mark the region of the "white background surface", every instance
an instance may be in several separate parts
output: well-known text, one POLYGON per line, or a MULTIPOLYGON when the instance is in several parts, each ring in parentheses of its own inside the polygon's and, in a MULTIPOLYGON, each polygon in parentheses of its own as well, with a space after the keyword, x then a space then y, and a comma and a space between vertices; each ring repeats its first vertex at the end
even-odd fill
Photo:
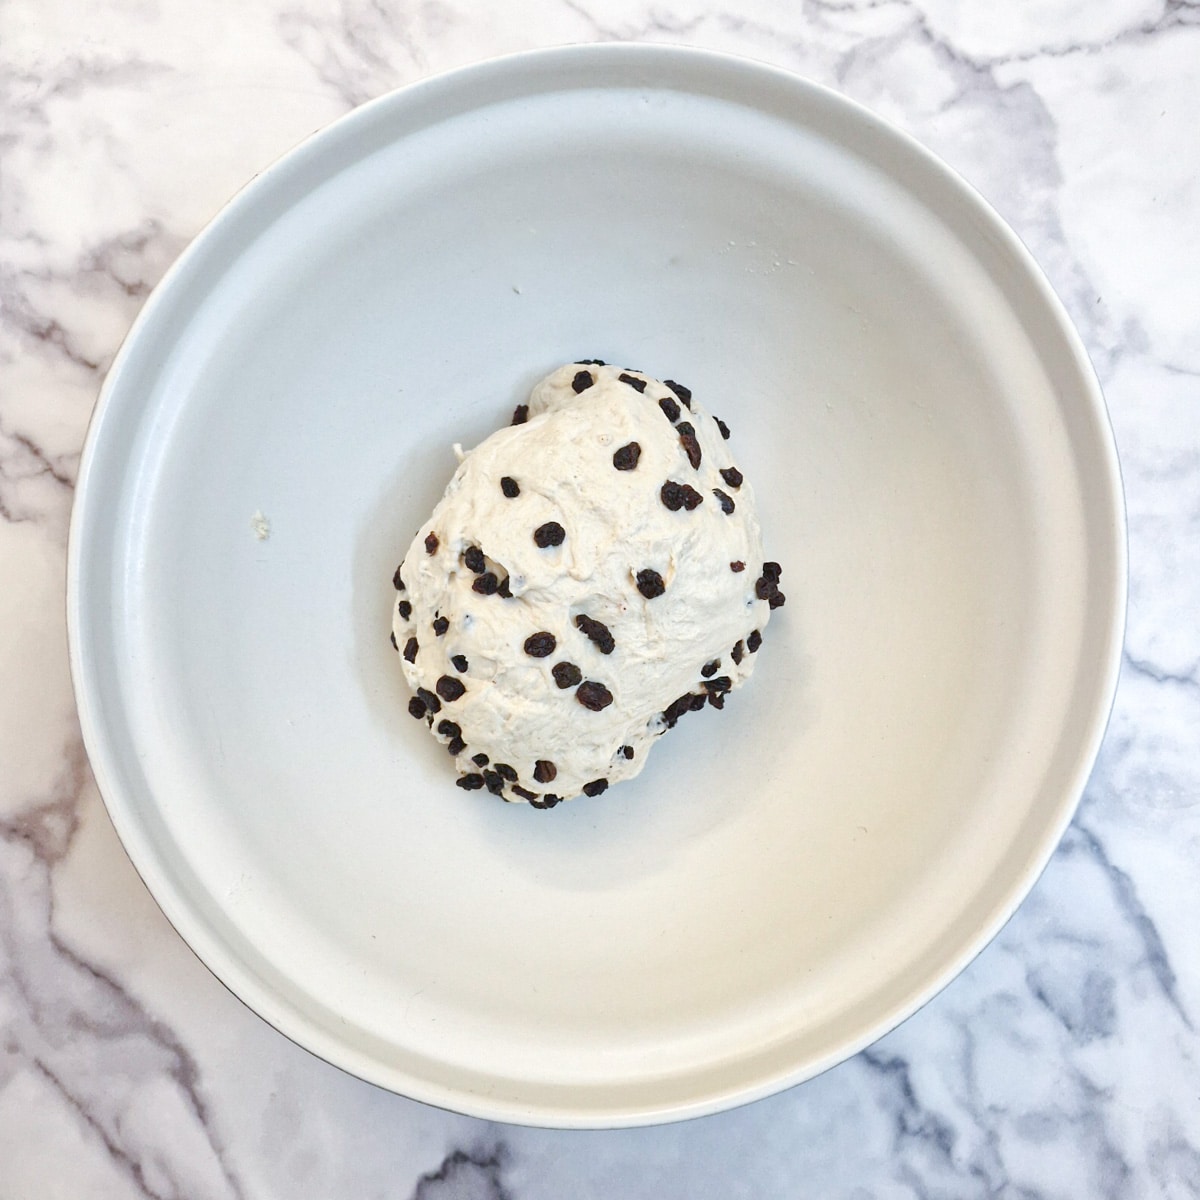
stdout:
POLYGON ((1193 287, 1200 265, 1194 82, 1200 39, 1189 5, 1018 6, 763 4, 727 12, 677 7, 510 6, 502 18, 463 6, 102 6, 12 3, 0 15, 3 154, 0 176, 0 561, 3 565, 0 730, 0 1195, 125 1197, 706 1195, 935 1196, 1191 1196, 1200 1194, 1200 1101, 1196 1094, 1200 970, 1194 926, 1200 847, 1196 590, 1200 497, 1200 352, 1193 287), (1075 824, 1036 890, 996 942, 936 1001, 876 1047, 812 1083, 740 1111, 673 1128, 610 1134, 535 1133, 458 1118, 388 1095, 340 1074, 287 1043, 222 991, 166 924, 122 855, 83 763, 67 679, 62 621, 62 552, 79 441, 100 377, 147 290, 204 220, 247 178, 298 139, 360 101, 428 72, 525 46, 614 37, 688 42, 762 57, 839 87, 914 133, 982 189, 1037 254, 1077 321, 1105 385, 1123 459, 1129 505, 1132 579, 1126 667, 1107 744, 1075 824))

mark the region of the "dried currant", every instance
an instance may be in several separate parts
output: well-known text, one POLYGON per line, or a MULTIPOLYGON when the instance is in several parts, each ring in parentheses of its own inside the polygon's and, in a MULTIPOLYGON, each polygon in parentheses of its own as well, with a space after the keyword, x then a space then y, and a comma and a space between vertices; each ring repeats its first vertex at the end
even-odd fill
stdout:
POLYGON ((581 705, 592 711, 601 711, 613 702, 613 696, 607 687, 597 681, 587 680, 580 684, 575 694, 576 698, 581 705))
POLYGON ((557 641, 554 635, 547 631, 539 631, 526 638, 523 646, 525 653, 532 657, 539 658, 547 657, 554 653, 557 645, 557 641))
POLYGON ((638 589, 645 598, 650 599, 663 595, 666 589, 661 575, 652 569, 646 568, 636 572, 636 582, 638 589))

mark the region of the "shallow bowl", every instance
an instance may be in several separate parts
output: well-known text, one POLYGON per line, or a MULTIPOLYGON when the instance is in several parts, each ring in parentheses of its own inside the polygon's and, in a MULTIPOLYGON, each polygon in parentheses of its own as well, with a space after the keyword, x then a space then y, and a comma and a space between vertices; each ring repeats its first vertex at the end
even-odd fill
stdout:
POLYGON ((261 174, 197 238, 150 298, 108 377, 87 438, 70 540, 69 617, 73 669, 86 744, 108 809, 132 860, 174 926, 223 982, 276 1028, 333 1064, 406 1095, 479 1116, 554 1126, 627 1126, 712 1112, 810 1077, 890 1030, 949 981, 996 932, 1032 885, 1069 820, 1098 749, 1116 680, 1125 596, 1123 514, 1116 458, 1102 398, 1077 336, 1029 254, 978 195, 916 143, 836 94, 760 65, 695 51, 620 45, 561 49, 490 62, 411 86, 348 115, 261 174), (692 716, 658 746, 641 778, 597 798, 541 812, 454 789, 447 755, 405 711, 407 696, 388 638, 393 568, 453 471, 452 443, 482 440, 546 370, 575 357, 600 357, 680 380, 731 425, 741 466, 756 485, 769 555, 784 563, 789 604, 772 621, 753 682, 720 712, 692 716))

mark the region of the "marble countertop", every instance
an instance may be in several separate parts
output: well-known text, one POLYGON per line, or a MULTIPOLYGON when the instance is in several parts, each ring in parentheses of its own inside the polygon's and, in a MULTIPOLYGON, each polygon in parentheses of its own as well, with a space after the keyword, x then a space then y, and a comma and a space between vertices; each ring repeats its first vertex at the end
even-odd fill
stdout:
POLYGON ((938 0, 748 0, 714 8, 691 0, 514 0, 510 4, 401 0, 10 0, 0 8, 0 878, 0 1200, 319 1197, 475 1198, 818 1196, 824 1198, 1200 1197, 1200 322, 1199 8, 1193 0, 1099 0, 1091 4, 938 0), (994 943, 930 1005, 869 1050, 804 1086, 724 1115, 642 1131, 571 1133, 503 1127, 431 1109, 358 1082, 287 1042, 224 990, 171 930, 124 856, 89 773, 71 700, 63 615, 65 541, 81 437, 106 367, 149 290, 196 231, 241 184, 300 138, 365 100, 431 72, 525 47, 611 38, 686 43, 762 58, 839 89, 912 132, 977 186, 1034 250, 1082 333, 1108 396, 1128 493, 1131 581, 1127 650, 1111 728, 1076 819, 1034 892, 994 943))

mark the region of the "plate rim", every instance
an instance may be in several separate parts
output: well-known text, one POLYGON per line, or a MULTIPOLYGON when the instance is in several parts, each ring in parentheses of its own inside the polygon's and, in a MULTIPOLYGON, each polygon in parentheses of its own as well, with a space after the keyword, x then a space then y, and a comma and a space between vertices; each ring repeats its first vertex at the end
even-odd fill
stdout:
POLYGON ((411 82, 357 107, 303 138, 240 187, 193 237, 152 290, 126 333, 100 387, 83 442, 68 533, 66 564, 66 617, 69 667, 84 747, 103 803, 129 861, 176 933, 211 974, 243 1005, 301 1048, 344 1072, 401 1095, 460 1114, 534 1127, 585 1129, 639 1127, 697 1118, 761 1099, 812 1078, 855 1055, 904 1022, 953 981, 997 935, 1036 884, 1075 814, 1102 744, 1114 704, 1123 650, 1128 601, 1128 535, 1125 499, 1115 438, 1100 382, 1068 312, 1029 249, 977 189, 909 133, 839 91, 781 67, 746 56, 675 44, 614 41, 544 47, 480 60, 411 82), (92 493, 92 464, 126 365, 145 330, 192 262, 225 226, 234 224, 274 182, 390 107, 403 107, 430 94, 560 61, 606 61, 609 69, 623 59, 634 69, 669 60, 738 76, 752 88, 756 80, 793 89, 796 96, 833 108, 889 141, 961 197, 1022 272, 1052 316, 1070 368, 1087 401, 1100 453, 1092 466, 1114 518, 1106 528, 1112 572, 1106 597, 1111 613, 1103 645, 1103 667, 1065 789, 1033 855, 1011 881, 990 916, 920 988, 819 1057, 758 1074, 753 1082, 708 1091, 687 1101, 564 1108, 501 1099, 456 1088, 389 1066, 338 1040, 277 996, 243 967, 236 953, 208 931, 157 858, 117 783, 98 715, 97 687, 83 634, 83 606, 80 593, 84 526, 92 493))

